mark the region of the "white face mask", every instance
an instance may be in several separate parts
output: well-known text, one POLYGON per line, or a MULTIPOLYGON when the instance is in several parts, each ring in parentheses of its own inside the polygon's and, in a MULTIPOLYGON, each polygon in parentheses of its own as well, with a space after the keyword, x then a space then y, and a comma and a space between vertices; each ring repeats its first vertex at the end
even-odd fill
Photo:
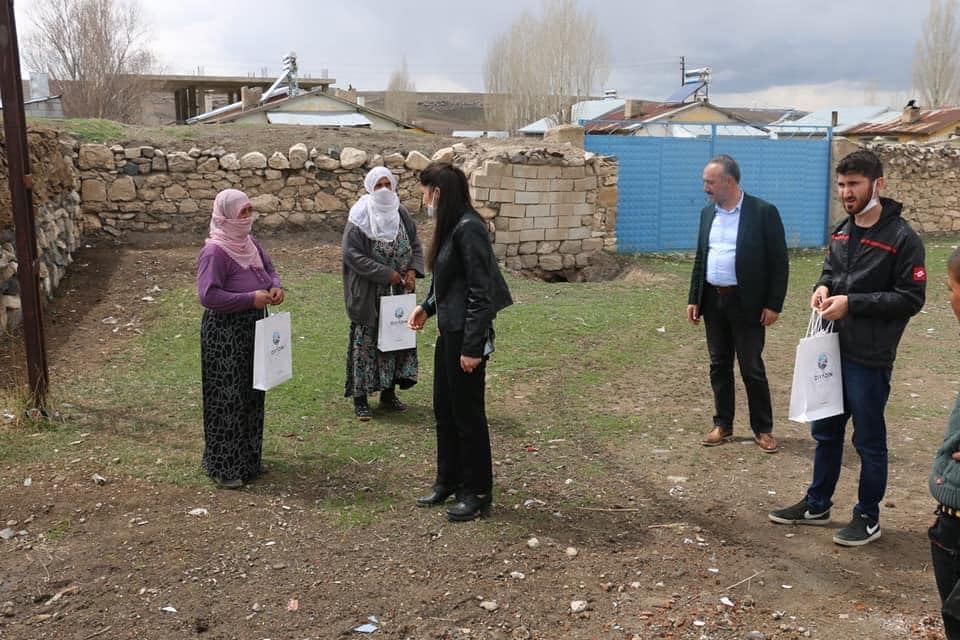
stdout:
POLYGON ((873 183, 872 194, 870 199, 866 205, 859 211, 852 214, 855 217, 859 216, 865 212, 871 209, 879 204, 879 201, 877 193, 877 182, 876 179, 873 183))
POLYGON ((382 188, 375 191, 370 195, 375 204, 385 208, 390 207, 398 200, 398 196, 391 190, 387 188, 382 188))

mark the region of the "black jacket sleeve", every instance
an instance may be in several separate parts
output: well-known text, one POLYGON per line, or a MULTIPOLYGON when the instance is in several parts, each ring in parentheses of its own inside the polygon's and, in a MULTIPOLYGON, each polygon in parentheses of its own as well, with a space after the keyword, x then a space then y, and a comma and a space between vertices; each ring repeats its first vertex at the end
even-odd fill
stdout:
POLYGON ((763 301, 763 307, 781 313, 787 291, 789 275, 789 259, 785 237, 785 232, 779 212, 776 207, 771 205, 765 213, 764 220, 765 245, 767 249, 767 255, 766 268, 768 276, 767 298, 763 301))
POLYGON ((466 281, 466 293, 462 355, 473 357, 482 357, 484 344, 494 313, 494 307, 491 295, 493 276, 492 268, 494 263, 491 259, 492 250, 486 229, 480 224, 469 223, 463 225, 455 236, 461 257, 463 271, 466 281))
POLYGON ((688 296, 688 304, 695 305, 699 305, 701 301, 701 292, 705 276, 707 244, 704 234, 705 219, 704 218, 707 214, 707 208, 701 212, 698 230, 697 248, 694 260, 688 296))
POLYGON ((903 241, 897 250, 894 276, 895 280, 892 290, 848 294, 849 313, 855 316, 870 316, 895 319, 908 319, 920 311, 924 304, 926 283, 925 250, 921 240, 914 232, 904 234, 903 241))

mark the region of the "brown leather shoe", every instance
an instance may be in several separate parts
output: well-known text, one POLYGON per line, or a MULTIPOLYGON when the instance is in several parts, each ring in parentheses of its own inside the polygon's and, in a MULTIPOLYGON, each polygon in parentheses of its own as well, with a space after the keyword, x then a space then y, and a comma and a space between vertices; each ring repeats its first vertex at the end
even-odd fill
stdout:
POLYGON ((755 441, 761 450, 767 453, 776 453, 778 450, 778 444, 772 433, 760 433, 755 435, 755 441))
POLYGON ((732 436, 732 431, 718 425, 702 439, 702 444, 709 447, 721 445, 730 440, 732 436))

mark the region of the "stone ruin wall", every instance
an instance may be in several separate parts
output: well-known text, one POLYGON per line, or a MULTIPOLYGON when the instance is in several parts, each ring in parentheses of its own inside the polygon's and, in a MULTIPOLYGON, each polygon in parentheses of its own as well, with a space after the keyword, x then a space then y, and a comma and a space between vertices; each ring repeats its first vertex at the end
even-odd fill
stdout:
MULTIPOLYGON (((55 129, 31 126, 28 131, 31 174, 33 178, 33 194, 38 250, 38 271, 42 292, 48 297, 52 297, 86 231, 78 193, 79 183, 72 161, 72 142, 64 143, 55 129)), ((12 211, 7 175, 6 151, 5 146, 0 153, 0 329, 7 330, 20 324, 22 317, 19 280, 16 275, 18 269, 12 211)))
MULTIPOLYGON (((615 160, 596 156, 570 144, 510 144, 498 141, 472 142, 442 149, 429 158, 418 151, 379 153, 346 147, 332 156, 296 143, 285 153, 232 152, 220 147, 172 152, 145 145, 128 146, 78 143, 53 130, 31 134, 30 142, 37 182, 34 194, 40 252, 40 274, 46 296, 52 296, 85 233, 104 233, 121 239, 125 233, 177 232, 205 236, 214 197, 219 190, 233 187, 248 192, 259 215, 255 233, 285 232, 342 231, 349 208, 363 192, 363 178, 372 166, 388 166, 398 178, 400 199, 414 215, 420 211, 419 173, 433 158, 451 161, 467 173, 476 207, 488 222, 496 254, 508 268, 535 272, 553 278, 565 277, 588 265, 593 254, 604 249, 615 250, 616 191, 617 169, 615 160)), ((5 328, 19 324, 19 291, 13 227, 9 218, 0 218, 0 325, 5 328)), ((5 178, 0 191, 3 212, 10 213, 5 178)))

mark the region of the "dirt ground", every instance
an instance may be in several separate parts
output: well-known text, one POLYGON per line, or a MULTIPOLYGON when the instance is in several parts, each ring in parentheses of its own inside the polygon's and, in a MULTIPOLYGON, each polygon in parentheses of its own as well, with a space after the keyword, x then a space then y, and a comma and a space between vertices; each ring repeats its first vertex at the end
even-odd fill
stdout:
MULTIPOLYGON (((527 638, 824 638, 942 638, 925 534, 930 498, 897 477, 891 479, 882 541, 854 552, 833 546, 828 529, 777 527, 765 522, 766 510, 798 499, 778 487, 803 488, 813 448, 802 426, 782 427, 783 453, 764 457, 748 439, 709 451, 697 446, 700 424, 689 423, 689 407, 703 400, 670 395, 691 372, 665 366, 662 379, 639 392, 629 381, 610 381, 627 403, 658 405, 677 418, 677 436, 653 444, 642 435, 615 448, 591 440, 528 442, 497 434, 497 484, 507 489, 491 520, 449 525, 437 511, 416 509, 403 500, 393 513, 369 527, 345 529, 326 522, 316 503, 337 498, 362 503, 364 492, 388 491, 407 498, 422 487, 385 487, 373 460, 333 475, 306 469, 271 478, 238 493, 158 484, 122 476, 97 486, 90 475, 110 462, 109 443, 92 428, 55 462, 0 466, 0 526, 32 532, 70 528, 69 536, 44 541, 31 534, 0 542, 0 639, 336 638, 368 636, 352 630, 376 615, 378 630, 368 637, 521 640, 527 638), (590 487, 577 486, 584 468, 598 469, 590 487), (596 507, 570 507, 565 500, 587 496, 596 507), (533 457, 552 472, 531 471, 522 461, 533 457), (571 612, 572 602, 583 601, 583 611, 571 612)), ((82 374, 83 362, 108 362, 152 319, 135 303, 154 287, 188 284, 198 246, 172 237, 117 245, 111 240, 93 240, 80 252, 46 318, 52 380, 61 385, 82 374)), ((277 264, 338 271, 341 257, 334 237, 265 240, 277 264)), ((900 447, 893 462, 901 474, 924 478, 930 451, 900 447)), ((7 338, 0 365, 16 380, 17 341, 7 338)), ((836 501, 849 506, 854 489, 848 481, 836 501)), ((915 380, 923 369, 906 367, 901 379, 915 380)), ((847 477, 858 463, 847 460, 847 477)), ((635 269, 627 277, 644 280, 635 269)))

